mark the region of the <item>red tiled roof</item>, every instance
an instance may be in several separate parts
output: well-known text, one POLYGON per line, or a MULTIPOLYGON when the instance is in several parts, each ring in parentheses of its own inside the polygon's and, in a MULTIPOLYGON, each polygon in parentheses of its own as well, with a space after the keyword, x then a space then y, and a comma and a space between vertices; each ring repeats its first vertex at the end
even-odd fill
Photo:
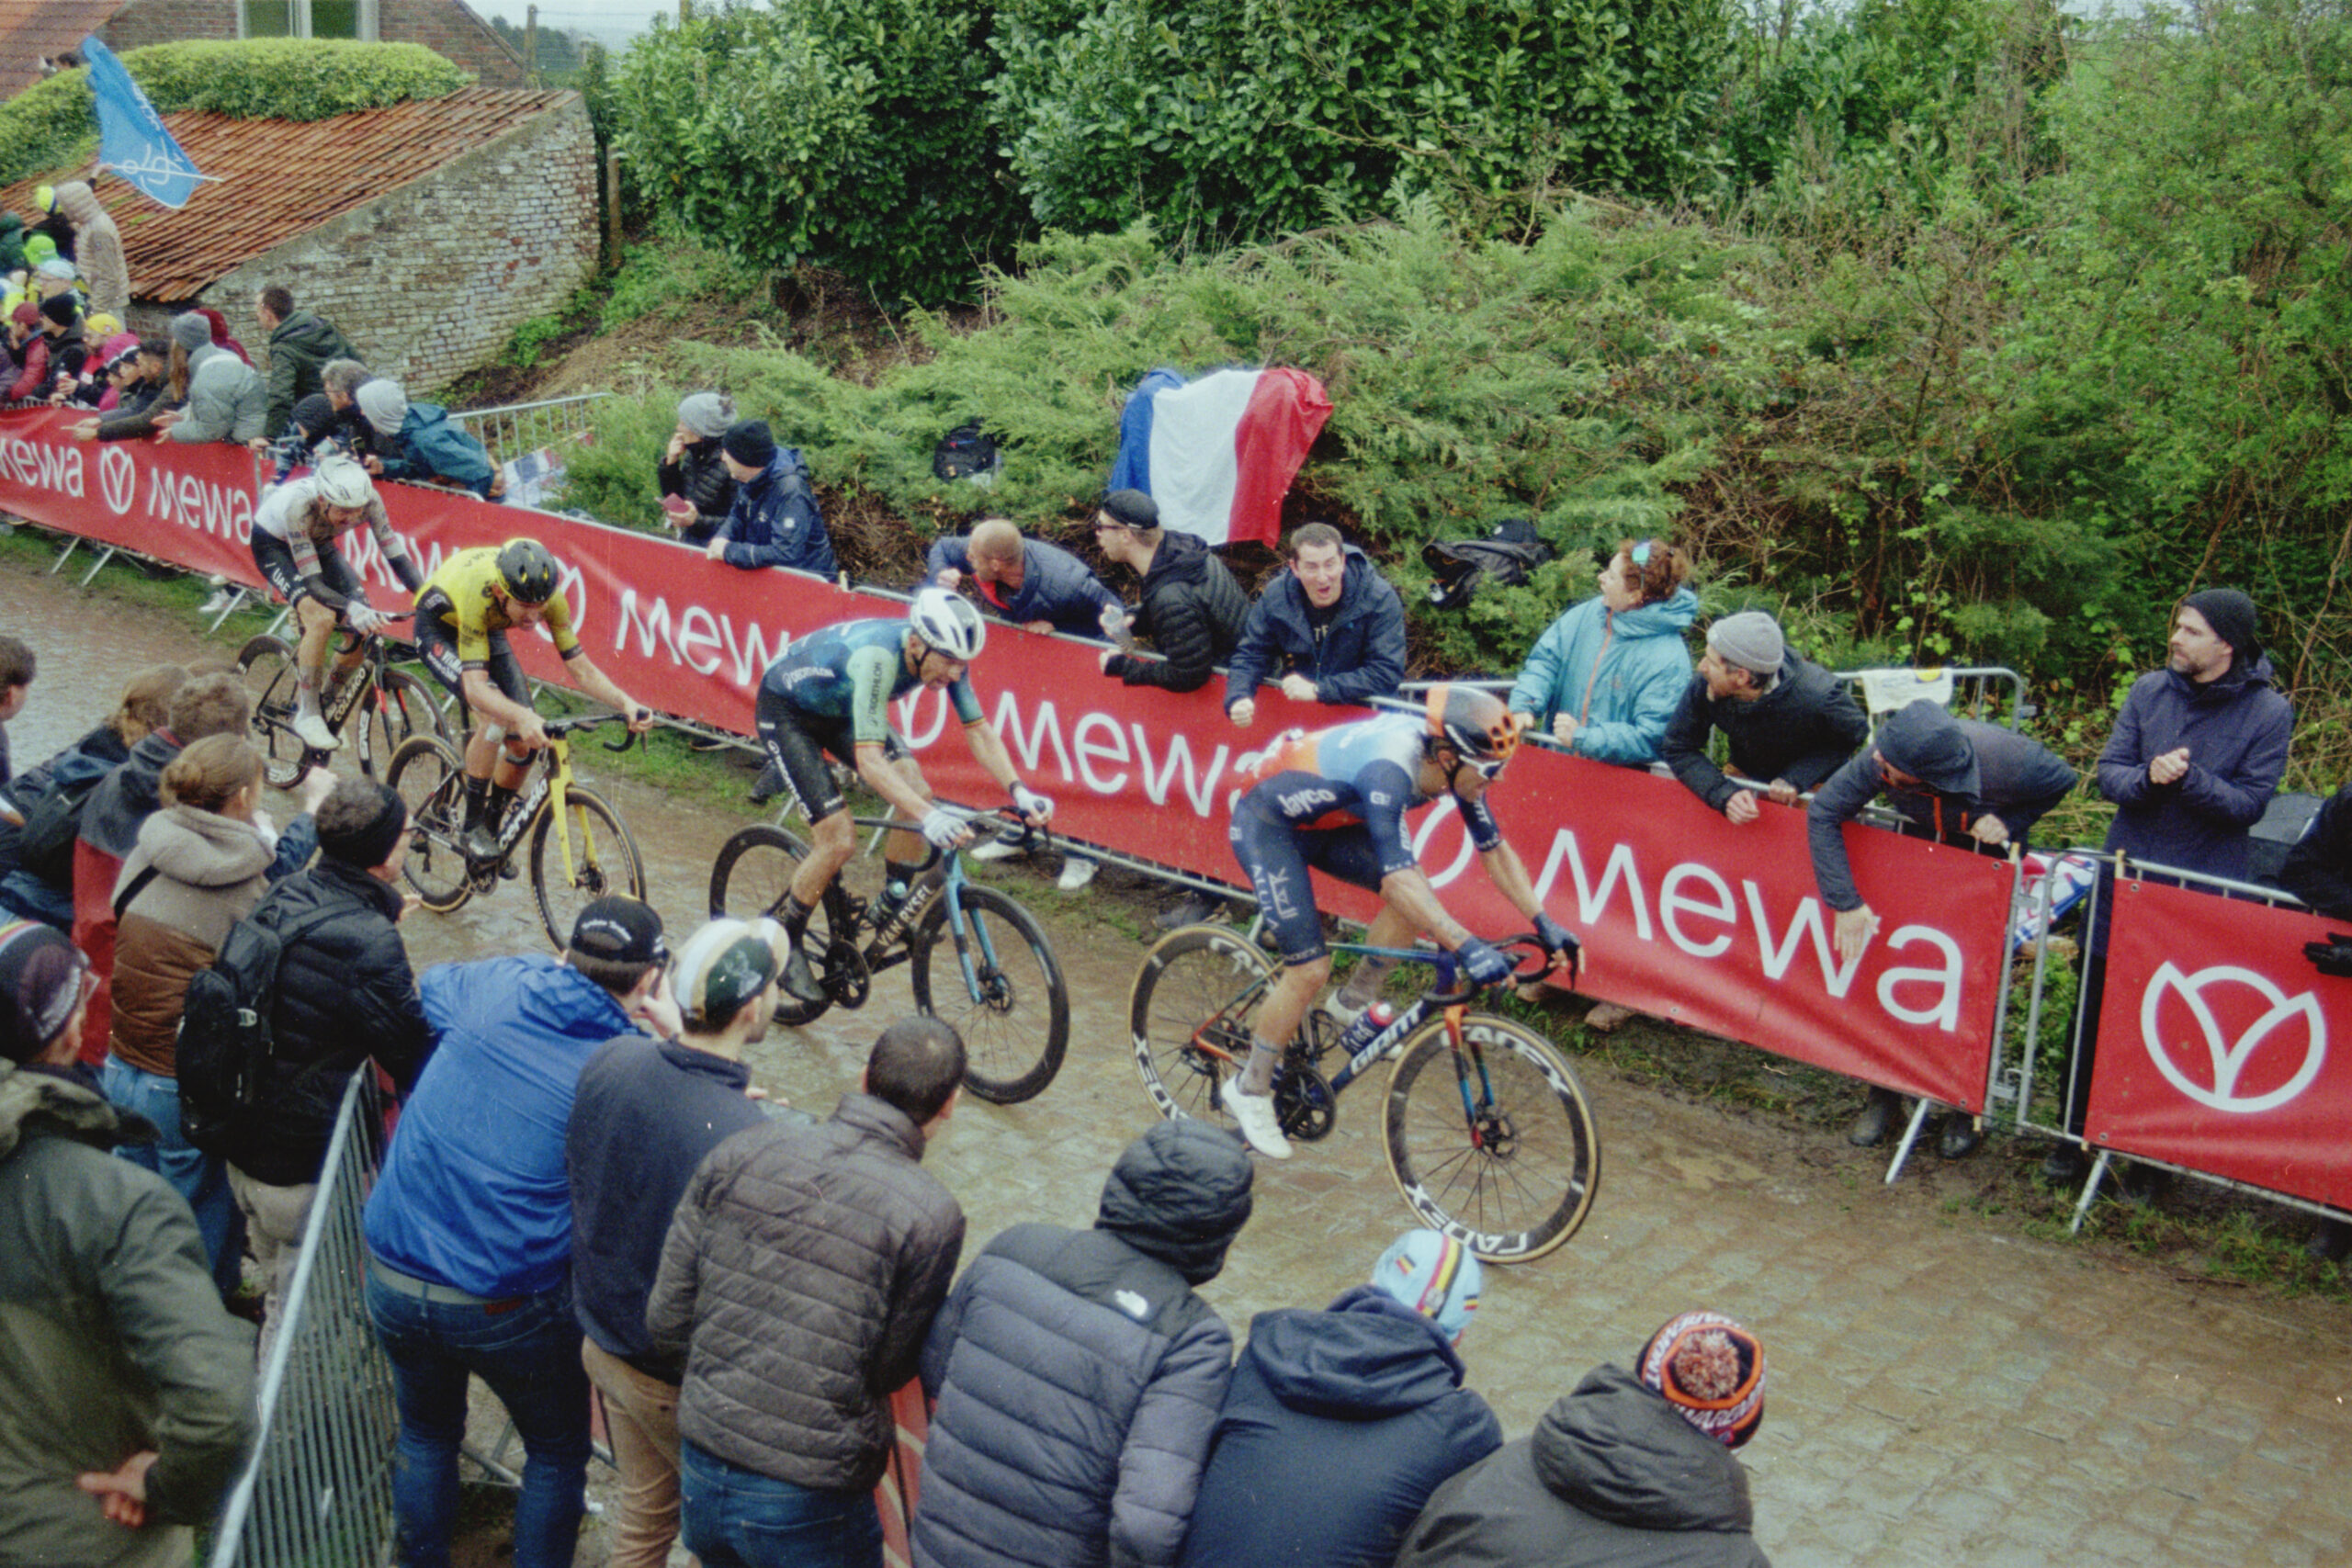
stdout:
POLYGON ((85 37, 100 31, 119 7, 122 0, 0 0, 0 98, 13 96, 43 78, 38 61, 69 50, 77 51, 85 37))
MULTIPOLYGON (((207 179, 179 211, 162 208, 117 177, 99 177, 93 186, 121 231, 134 299, 167 305, 191 300, 207 286, 255 256, 442 167, 563 102, 568 92, 466 87, 446 96, 307 122, 232 118, 214 112, 184 112, 163 117, 175 138, 207 179)), ((0 207, 31 217, 33 186, 60 178, 53 175, 0 188, 0 207)))

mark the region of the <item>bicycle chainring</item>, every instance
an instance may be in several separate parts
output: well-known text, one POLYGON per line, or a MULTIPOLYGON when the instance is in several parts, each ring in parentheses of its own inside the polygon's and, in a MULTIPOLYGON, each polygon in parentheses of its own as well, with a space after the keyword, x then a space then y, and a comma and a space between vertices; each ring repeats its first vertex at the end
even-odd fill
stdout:
POLYGON ((873 975, 865 956, 852 941, 836 939, 829 942, 824 961, 823 984, 837 1004, 851 1010, 862 1008, 870 997, 873 975))
POLYGON ((1272 1088, 1279 1124, 1285 1135, 1296 1141, 1317 1142, 1329 1135, 1337 1122, 1336 1098, 1327 1079, 1313 1067, 1298 1059, 1298 1050, 1295 1046, 1272 1088))

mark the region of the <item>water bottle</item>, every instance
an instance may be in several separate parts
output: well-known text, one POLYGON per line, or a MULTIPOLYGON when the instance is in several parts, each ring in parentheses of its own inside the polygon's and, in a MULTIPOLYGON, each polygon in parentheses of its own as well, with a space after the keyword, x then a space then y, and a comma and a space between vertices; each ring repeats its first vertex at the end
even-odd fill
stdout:
POLYGON ((1351 1059, 1396 1019, 1396 1009, 1385 1000, 1375 1000, 1350 1023, 1338 1041, 1338 1049, 1342 1059, 1351 1059))

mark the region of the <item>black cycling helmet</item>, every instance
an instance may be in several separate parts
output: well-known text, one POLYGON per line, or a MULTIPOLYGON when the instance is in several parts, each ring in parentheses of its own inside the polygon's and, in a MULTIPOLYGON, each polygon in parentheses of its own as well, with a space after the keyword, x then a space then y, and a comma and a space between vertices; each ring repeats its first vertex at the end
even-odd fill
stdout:
POLYGON ((537 605, 546 603, 556 592, 559 565, 550 552, 536 539, 517 538, 507 541, 500 549, 496 562, 508 594, 519 603, 537 605))
POLYGON ((1426 705, 1427 733, 1433 742, 1449 746, 1465 761, 1492 765, 1480 771, 1493 773, 1517 750, 1521 736, 1504 702, 1491 692, 1473 686, 1442 683, 1430 687, 1426 705))

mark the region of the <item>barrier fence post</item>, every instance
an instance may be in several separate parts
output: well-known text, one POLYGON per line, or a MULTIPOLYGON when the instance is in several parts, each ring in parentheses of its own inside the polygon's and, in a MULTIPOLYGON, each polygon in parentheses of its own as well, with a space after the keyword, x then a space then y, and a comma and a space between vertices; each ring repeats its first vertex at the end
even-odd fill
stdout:
POLYGON ((211 1545, 209 1568, 377 1568, 388 1555, 391 1529, 391 1472, 397 1425, 390 1368, 375 1337, 366 1307, 362 1211, 380 1159, 381 1103, 372 1068, 362 1069, 345 1094, 272 1348, 261 1375, 259 1434, 253 1459, 231 1495, 211 1545))

